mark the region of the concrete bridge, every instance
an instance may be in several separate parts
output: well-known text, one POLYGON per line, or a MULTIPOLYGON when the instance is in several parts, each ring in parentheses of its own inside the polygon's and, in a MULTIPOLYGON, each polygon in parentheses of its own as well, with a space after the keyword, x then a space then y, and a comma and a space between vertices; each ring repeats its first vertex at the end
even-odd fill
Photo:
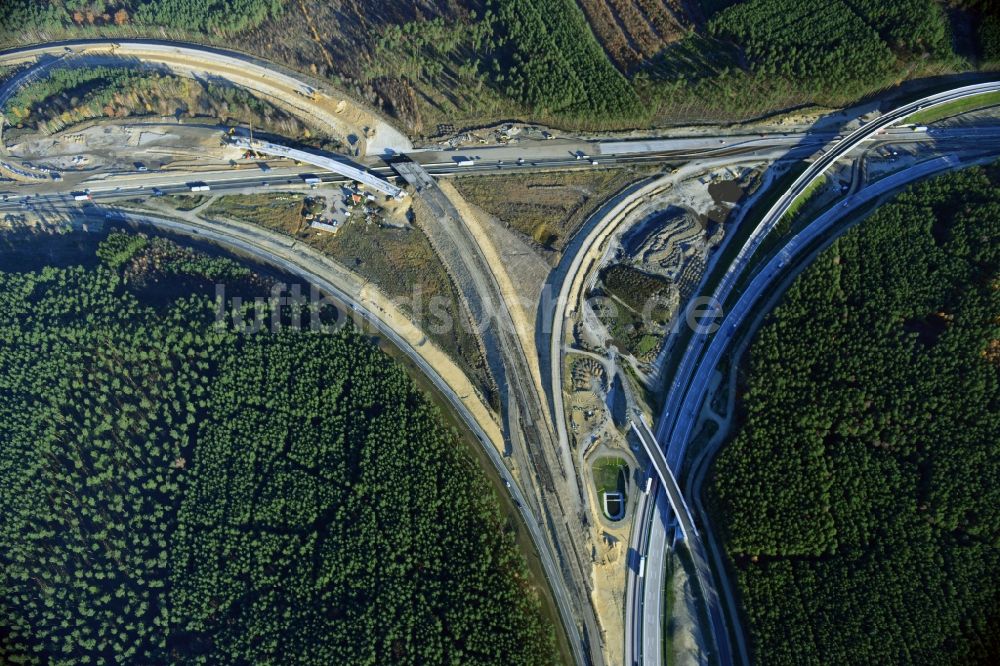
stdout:
POLYGON ((230 138, 231 145, 261 153, 288 158, 313 165, 319 168, 345 176, 395 198, 400 199, 405 196, 405 192, 399 187, 383 179, 360 167, 341 160, 269 142, 235 136, 230 138))

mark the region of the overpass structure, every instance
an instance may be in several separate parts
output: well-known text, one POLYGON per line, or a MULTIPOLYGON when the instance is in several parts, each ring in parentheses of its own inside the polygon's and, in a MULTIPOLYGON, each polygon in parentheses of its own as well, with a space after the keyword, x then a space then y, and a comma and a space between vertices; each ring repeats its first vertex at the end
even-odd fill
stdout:
MULTIPOLYGON (((781 220, 800 196, 835 163, 861 144, 917 111, 979 94, 1000 91, 1000 81, 967 86, 933 95, 902 106, 861 127, 833 144, 828 152, 809 166, 763 216, 729 267, 712 295, 713 301, 721 305, 726 302, 751 257, 769 233, 781 220)), ((684 358, 671 385, 656 432, 659 440, 668 442, 667 460, 675 469, 682 461, 687 442, 684 438, 671 436, 678 421, 693 416, 679 411, 680 398, 688 386, 708 339, 706 333, 695 333, 685 351, 684 358)))
POLYGON ((681 537, 689 543, 700 538, 691 513, 675 477, 669 466, 662 450, 649 428, 640 415, 636 414, 630 421, 631 428, 639 438, 667 495, 671 508, 678 520, 678 527, 681 537))
MULTIPOLYGON (((732 663, 726 647, 729 636, 716 599, 712 602, 711 571, 706 567, 702 540, 674 473, 683 470, 684 452, 697 421, 694 411, 699 404, 698 390, 703 398, 706 384, 698 386, 697 381, 713 370, 706 347, 729 335, 726 327, 715 337, 698 334, 691 340, 667 397, 662 415, 655 433, 642 419, 632 420, 632 426, 650 457, 663 485, 668 502, 657 502, 652 511, 640 510, 640 531, 649 529, 650 524, 669 524, 671 511, 677 518, 678 529, 695 561, 698 582, 708 603, 712 632, 719 649, 719 661, 725 664, 732 663), (661 441, 669 445, 661 448, 661 441)), ((828 152, 810 166, 765 215, 726 273, 716 292, 724 301, 743 277, 750 258, 769 231, 778 223, 794 202, 819 177, 837 161, 863 142, 872 139, 917 110, 973 95, 1000 90, 1000 82, 965 87, 931 96, 902 107, 864 126, 833 144, 828 152)), ((325 100, 315 98, 313 89, 291 77, 271 71, 256 72, 252 80, 244 81, 258 66, 243 60, 228 62, 230 56, 217 50, 187 48, 163 43, 125 43, 135 58, 169 63, 176 67, 193 52, 216 62, 213 70, 257 90, 292 98, 294 107, 308 107, 309 114, 332 125, 344 123, 337 118, 337 111, 325 108, 325 100)), ((632 155, 636 160, 643 154, 663 160, 665 150, 681 151, 691 156, 723 158, 764 148, 774 139, 748 138, 735 145, 728 136, 729 143, 718 139, 708 139, 630 144, 609 142, 595 146, 602 156, 601 165, 615 163, 615 154, 632 155)), ((273 155, 290 158, 362 183, 376 190, 397 198, 404 196, 403 190, 372 172, 343 160, 326 157, 276 144, 236 137, 231 140, 234 145, 273 155)), ((565 620, 571 604, 578 603, 559 582, 560 574, 569 568, 565 554, 557 552, 557 559, 552 559, 539 525, 530 510, 522 509, 536 545, 543 556, 547 576, 553 583, 560 611, 565 620)), ((51 57, 78 47, 76 43, 72 47, 50 46, 0 54, 0 63, 37 58, 41 52, 51 57)), ((531 409, 516 410, 540 426, 544 423, 544 405, 536 396, 531 409), (536 409, 536 418, 530 418, 536 409)), ((593 640, 591 654, 600 657, 595 628, 585 627, 586 638, 573 640, 577 661, 583 661, 578 647, 588 639, 593 640)), ((649 549, 662 548, 662 542, 648 532, 638 534, 638 543, 649 549)), ((561 295, 563 304, 576 301, 568 298, 575 280, 569 280, 561 295)), ((560 403, 561 382, 553 381, 553 403, 560 403)), ((558 446, 552 448, 563 454, 564 431, 558 433, 558 446)), ((558 367, 560 356, 553 341, 552 365, 558 367)), ((520 495, 519 490, 514 496, 526 506, 532 497, 520 495)), ((488 168, 514 169, 501 160, 488 168)), ((554 422, 563 426, 561 410, 554 410, 554 422)), ((638 604, 638 625, 642 627, 644 607, 638 604)), ((781 138, 780 144, 793 144, 798 138, 781 138)), ((659 660, 647 649, 643 659, 659 660)), ((655 606, 646 602, 644 611, 651 612, 655 606)), ((564 320, 557 315, 556 321, 560 331, 564 320)), ((743 638, 737 627, 734 632, 738 641, 743 638)), ((741 661, 746 661, 745 650, 741 649, 741 661)), ((649 622, 660 621, 658 612, 649 622)), ((625 613, 631 613, 632 606, 627 603, 625 613)), ((84 48, 103 46, 83 43, 84 48)), ((549 527, 549 519, 541 522, 543 527, 549 527)), ((421 368, 425 373, 432 375, 432 369, 421 368)), ((726 349, 725 343, 719 342, 722 352, 726 349)), ((726 584, 726 580, 719 580, 720 588, 726 584)), ((585 623, 593 622, 587 613, 585 623)), ((660 585, 655 594, 663 593, 660 585)), ((579 266, 573 265, 573 276, 579 266)), ((630 575, 629 588, 634 589, 630 575)), ((476 170, 487 168, 477 164, 476 170)), ((603 227, 595 236, 605 232, 603 227)), ((548 462, 557 463, 558 457, 548 462)))
POLYGON ((334 158, 320 155, 274 143, 241 137, 232 137, 230 141, 231 145, 253 151, 291 159, 310 164, 325 170, 342 175, 386 194, 397 199, 402 199, 405 195, 404 190, 362 168, 334 158))
MULTIPOLYGON (((670 498, 669 510, 676 515, 682 534, 695 534, 690 512, 681 495, 672 472, 683 468, 686 450, 698 420, 696 412, 704 400, 711 375, 735 328, 734 322, 727 318, 721 330, 712 337, 703 326, 690 340, 668 391, 654 436, 644 436, 641 428, 637 429, 670 498), (711 339, 714 350, 711 355, 704 354, 711 339), (677 492, 676 497, 670 497, 671 479, 677 492), (658 441, 666 444, 666 451, 658 450, 658 441)), ((763 216, 727 270, 713 294, 714 302, 724 305, 743 275, 751 257, 771 230, 777 225, 799 197, 835 163, 859 146, 919 110, 980 94, 1000 91, 1000 82, 988 82, 959 88, 932 95, 900 107, 861 127, 835 142, 827 152, 809 166, 763 216)), ((717 595, 709 584, 701 586, 709 612, 710 623, 722 663, 732 663, 732 655, 728 649, 728 634, 717 595)), ((726 598, 738 655, 742 663, 749 663, 748 652, 733 604, 731 590, 720 572, 719 584, 726 598)), ((704 571, 707 577, 712 578, 700 539, 688 537, 688 544, 694 558, 700 584, 702 571, 699 560, 706 564, 704 571)), ((645 603, 636 603, 635 599, 626 599, 626 612, 650 613, 652 607, 658 608, 661 604, 650 604, 648 594, 645 603)), ((644 617, 625 623, 641 629, 626 636, 628 643, 642 641, 641 628, 646 622, 644 617)), ((629 644, 626 653, 641 654, 651 663, 661 663, 659 658, 643 652, 642 644, 629 644)), ((789 259, 786 252, 773 261, 781 267, 789 259)), ((648 540, 647 548, 665 548, 666 544, 648 540)), ((857 204, 860 200, 855 194, 845 205, 857 204)), ((628 587, 631 594, 639 594, 639 585, 628 587)), ((655 613, 647 621, 659 623, 659 614, 655 613)), ((641 530, 649 530, 648 521, 637 526, 641 530)), ((663 590, 652 590, 653 596, 658 598, 663 590)))
MULTIPOLYGON (((640 415, 636 414, 631 420, 631 427, 638 436, 651 461, 668 499, 670 508, 677 519, 677 529, 687 545, 699 594, 706 606, 711 642, 715 647, 717 662, 723 666, 731 666, 733 662, 725 620, 718 593, 714 587, 712 574, 704 544, 699 534, 691 512, 661 447, 640 415)), ((654 617, 659 621, 659 603, 654 617)))

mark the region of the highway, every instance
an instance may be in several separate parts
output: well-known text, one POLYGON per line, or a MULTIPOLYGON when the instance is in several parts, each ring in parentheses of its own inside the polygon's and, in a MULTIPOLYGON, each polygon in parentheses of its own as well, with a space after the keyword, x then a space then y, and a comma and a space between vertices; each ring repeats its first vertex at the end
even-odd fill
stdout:
MULTIPOLYGON (((665 494, 654 478, 648 493, 644 492, 636 510, 634 525, 644 527, 632 530, 627 564, 628 572, 626 579, 626 598, 631 600, 635 607, 625 615, 625 636, 633 636, 637 631, 641 633, 641 623, 634 625, 635 620, 644 617, 643 605, 644 601, 643 588, 647 585, 662 587, 665 570, 664 559, 666 555, 665 549, 650 554, 648 547, 649 536, 657 526, 650 524, 654 518, 653 503, 657 501, 666 502, 665 494), (644 553, 649 553, 644 576, 637 576, 638 563, 644 553)), ((635 642, 626 640, 624 664, 643 663, 644 648, 641 641, 635 642)))
MULTIPOLYGON (((76 190, 89 189, 94 199, 129 198, 147 195, 155 188, 167 193, 188 192, 190 183, 196 181, 209 184, 212 190, 260 191, 262 187, 301 186, 303 175, 314 175, 326 183, 350 183, 350 179, 341 174, 319 171, 311 166, 295 166, 286 160, 278 159, 271 162, 271 170, 264 174, 252 161, 239 169, 211 166, 197 170, 162 169, 145 171, 64 172, 64 182, 56 183, 45 177, 31 176, 28 183, 8 184, 0 183, 0 194, 26 201, 25 197, 42 199, 61 198, 76 190)), ((769 148, 763 144, 770 140, 757 138, 729 145, 721 156, 717 150, 657 153, 630 153, 606 157, 598 167, 562 154, 528 162, 480 160, 469 166, 460 166, 441 151, 415 152, 413 161, 420 163, 433 177, 497 172, 590 169, 664 161, 689 162, 698 167, 737 163, 742 160, 759 162, 799 159, 815 153, 817 148, 810 140, 793 146, 779 141, 769 148)), ((994 139, 1000 135, 1000 127, 967 130, 959 129, 938 130, 931 138, 925 133, 901 130, 874 137, 877 142, 902 143, 950 142, 959 138, 970 141, 994 139)), ((368 170, 380 179, 391 182, 398 179, 391 165, 371 165, 368 170)), ((572 278, 579 265, 569 268, 561 266, 557 272, 572 278)), ((566 291, 567 301, 556 308, 557 314, 574 302, 571 293, 566 291)), ((578 246, 585 257, 598 233, 587 243, 578 246)), ((540 341, 539 351, 544 367, 548 346, 540 341)), ((562 300, 565 283, 555 284, 562 300)), ((567 261, 574 261, 576 253, 568 253, 567 261)), ((682 167, 682 175, 689 172, 682 167)))
MULTIPOLYGON (((561 579, 559 566, 545 546, 546 540, 541 527, 529 507, 528 498, 517 482, 510 475, 501 455, 464 402, 437 371, 396 329, 398 325, 386 319, 382 312, 368 307, 360 291, 346 288, 335 279, 336 271, 331 260, 301 243, 261 228, 205 221, 183 221, 120 208, 109 209, 116 218, 211 242, 229 250, 247 255, 290 274, 295 275, 316 286, 341 306, 343 311, 371 326, 407 356, 431 382, 478 439, 501 479, 509 483, 509 490, 536 547, 545 574, 550 582, 559 612, 564 617, 573 617, 571 602, 564 588, 556 583, 561 579)), ((583 656, 579 651, 580 641, 571 635, 571 645, 578 663, 585 663, 583 656)))
MULTIPOLYGON (((894 193, 910 183, 977 162, 993 162, 1000 151, 1000 145, 990 149, 980 150, 964 159, 951 155, 928 160, 886 177, 833 205, 787 242, 782 250, 756 271, 752 280, 730 311, 706 352, 704 363, 716 368, 722 357, 731 352, 734 342, 742 336, 744 347, 748 341, 754 321, 760 322, 765 301, 776 299, 781 290, 789 284, 797 272, 850 227, 842 221, 858 222, 857 210, 894 193)), ((709 521, 701 502, 701 488, 711 460, 724 440, 718 439, 715 447, 700 451, 690 470, 686 487, 699 518, 706 527, 704 533, 713 567, 720 572, 727 566, 721 546, 708 526, 709 521)), ((707 399, 709 387, 704 385, 690 395, 690 400, 698 406, 707 399)), ((739 616, 735 598, 726 598, 726 605, 729 616, 739 616)))
MULTIPOLYGON (((726 313, 721 326, 710 341, 699 366, 714 370, 747 317, 755 313, 752 309, 756 302, 771 291, 773 284, 779 280, 785 268, 793 265, 798 256, 829 231, 834 224, 843 218, 851 215, 860 207, 875 199, 914 181, 950 169, 964 165, 957 156, 948 155, 926 161, 881 179, 846 198, 810 222, 807 227, 789 239, 767 263, 755 271, 752 280, 740 294, 738 299, 726 313)), ((681 407, 682 412, 693 411, 700 407, 709 389, 710 372, 699 372, 685 394, 681 407)), ((675 430, 675 437, 690 438, 695 419, 684 419, 675 430)))
MULTIPOLYGON (((268 98, 325 127, 332 128, 340 137, 355 137, 360 155, 407 152, 412 149, 412 144, 404 135, 374 111, 345 96, 342 92, 327 89, 324 83, 249 54, 218 48, 173 41, 138 39, 107 40, 95 39, 58 42, 0 51, 0 66, 14 66, 37 62, 43 68, 55 58, 78 64, 106 64, 110 61, 125 63, 151 63, 165 67, 180 75, 203 79, 218 77, 268 98)), ((21 84, 18 76, 6 83, 14 87, 21 84)), ((33 71, 29 67, 19 76, 31 76, 33 71)))
MULTIPOLYGON (((675 476, 667 462, 662 449, 639 414, 634 414, 630 425, 639 438, 651 461, 668 499, 670 512, 677 519, 680 533, 691 557, 696 590, 699 597, 704 601, 708 618, 708 628, 711 639, 709 651, 714 653, 719 663, 724 665, 733 664, 726 624, 712 579, 712 573, 704 543, 695 525, 693 517, 675 476)), ((657 612, 652 618, 662 626, 662 619, 657 612)), ((651 539, 646 539, 647 553, 651 539)), ((652 521, 656 519, 657 513, 654 509, 652 521)), ((658 636, 661 632, 648 632, 658 636)), ((656 606, 662 606, 662 599, 656 606)), ((657 552, 665 552, 664 547, 657 552)))
MULTIPOLYGON (((832 145, 830 149, 804 171, 762 217, 730 266, 712 295, 713 301, 722 304, 726 302, 732 288, 751 256, 797 198, 804 192, 837 161, 859 145, 918 110, 942 104, 973 95, 1000 90, 1000 83, 993 82, 964 87, 930 96, 902 106, 861 127, 832 145)), ((692 338, 670 388, 656 432, 658 441, 668 442, 667 460, 674 467, 683 459, 683 450, 687 443, 680 439, 674 440, 670 436, 678 419, 692 417, 678 412, 681 390, 690 383, 690 379, 707 339, 706 333, 696 333, 692 338)))
MULTIPOLYGON (((863 126, 839 140, 805 170, 762 217, 730 266, 712 295, 714 302, 724 304, 755 251, 799 196, 837 161, 860 145, 916 111, 973 95, 1000 90, 1000 83, 990 82, 956 89, 933 95, 900 107, 863 126)), ((702 330, 693 333, 670 386, 656 430, 656 441, 666 444, 665 461, 670 470, 682 470, 687 446, 698 420, 696 411, 716 365, 710 358, 702 358, 715 321, 702 320, 702 330)), ((743 633, 738 624, 739 614, 730 612, 728 622, 737 641, 736 649, 741 663, 749 663, 749 653, 743 633)), ((726 600, 734 599, 729 581, 725 579, 723 570, 716 568, 716 582, 726 600)), ((703 590, 711 617, 720 612, 710 601, 719 599, 718 592, 703 590)), ((732 333, 724 322, 721 335, 715 337, 723 349, 732 333)), ((672 474, 660 480, 665 484, 676 483, 672 474)), ((726 650, 720 650, 720 661, 725 666, 733 662, 723 660, 726 650)), ((635 605, 626 603, 626 612, 631 612, 635 605)), ((650 543, 649 548, 662 547, 667 545, 650 543)), ((633 635, 626 640, 636 640, 633 635)), ((716 633, 715 639, 723 638, 716 633)))
POLYGON ((414 162, 400 159, 392 165, 414 188, 416 194, 430 206, 435 220, 427 223, 426 233, 462 292, 490 355, 498 355, 489 363, 501 388, 501 401, 506 415, 504 433, 516 453, 528 462, 522 473, 533 475, 536 496, 532 502, 547 529, 550 545, 557 554, 563 578, 550 580, 552 584, 563 588, 575 599, 576 617, 566 628, 579 660, 603 664, 603 652, 596 617, 589 599, 586 553, 581 553, 569 527, 579 522, 582 512, 579 501, 580 491, 568 448, 557 450, 553 442, 544 403, 539 395, 509 309, 501 289, 476 240, 462 221, 461 215, 426 170, 414 162), (582 624, 583 632, 575 625, 582 624), (581 648, 585 644, 587 656, 581 648))
MULTIPOLYGON (((390 125, 368 111, 357 111, 348 123, 338 109, 350 100, 336 100, 294 75, 245 54, 154 40, 97 40, 52 44, 0 53, 0 65, 39 62, 0 89, 0 98, 51 66, 69 59, 129 58, 159 63, 187 74, 210 73, 285 103, 340 133, 358 131, 358 117, 370 122, 375 132, 361 132, 367 154, 381 157, 367 162, 374 187, 392 195, 402 191, 392 183, 395 164, 383 165, 380 158, 404 151, 429 176, 554 169, 590 169, 648 161, 733 160, 752 157, 761 161, 819 156, 764 215, 713 293, 718 303, 726 303, 760 245, 796 199, 839 160, 866 141, 923 142, 944 136, 891 128, 915 111, 975 94, 1000 90, 1000 83, 978 84, 940 93, 902 106, 843 136, 832 132, 702 136, 605 141, 566 140, 527 142, 519 145, 412 151, 409 142, 390 125)), ((566 309, 582 286, 577 277, 590 268, 585 257, 636 199, 666 187, 662 181, 622 198, 603 226, 594 227, 572 256, 556 310, 551 343, 546 349, 550 374, 550 406, 536 392, 501 294, 473 239, 466 238, 459 214, 435 196, 433 179, 424 185, 455 246, 467 256, 467 270, 475 279, 473 289, 501 318, 498 342, 517 404, 509 418, 516 428, 524 420, 525 447, 535 460, 536 471, 544 487, 544 469, 559 471, 573 492, 548 494, 547 501, 569 500, 570 506, 539 506, 546 518, 541 526, 530 509, 530 499, 545 498, 546 487, 526 497, 516 483, 511 485, 548 577, 578 662, 601 660, 599 637, 589 600, 579 584, 580 561, 563 523, 580 498, 562 413, 561 349, 566 309), (558 442, 551 443, 545 408, 551 406, 558 442), (576 632, 574 617, 581 618, 587 638, 576 632)), ((693 334, 671 384, 654 432, 638 417, 632 423, 656 468, 663 490, 641 502, 633 535, 636 552, 665 553, 671 514, 679 521, 707 606, 714 649, 722 665, 749 661, 743 632, 735 625, 736 650, 730 650, 725 621, 695 519, 687 506, 674 472, 684 471, 685 454, 709 380, 740 321, 728 319, 748 297, 758 298, 772 277, 758 271, 725 320, 720 335, 693 334)), ((427 361, 383 319, 334 282, 318 255, 288 239, 207 222, 184 222, 128 211, 128 218, 174 232, 197 236, 252 255, 311 281, 370 323, 415 361, 478 436, 504 480, 509 478, 504 462, 468 408, 427 361)), ((128 172, 104 173, 84 181, 94 203, 141 196, 189 192, 192 180, 209 184, 212 191, 258 193, 267 189, 302 189, 305 169, 280 163, 267 173, 235 170, 128 172)), ((647 587, 629 571, 626 603, 627 653, 657 664, 662 656, 643 646, 643 627, 654 622, 662 628, 662 583, 647 587)), ((28 176, 33 183, 14 186, 0 210, 32 208, 66 211, 82 207, 70 194, 75 174, 63 185, 28 176)), ((359 174, 314 161, 315 165, 341 172, 316 174, 325 183, 348 182, 359 174)), ((736 622, 728 580, 715 580, 729 608, 730 622, 736 622)), ((848 198, 845 212, 866 201, 866 188, 848 198)), ((978 130, 956 130, 967 138, 978 130)), ((941 161, 940 169, 955 165, 941 161)))
POLYGON ((235 136, 231 138, 231 145, 256 152, 285 158, 307 163, 327 171, 361 183, 396 199, 401 199, 405 194, 401 188, 353 164, 342 158, 337 159, 303 150, 296 149, 270 142, 235 136))

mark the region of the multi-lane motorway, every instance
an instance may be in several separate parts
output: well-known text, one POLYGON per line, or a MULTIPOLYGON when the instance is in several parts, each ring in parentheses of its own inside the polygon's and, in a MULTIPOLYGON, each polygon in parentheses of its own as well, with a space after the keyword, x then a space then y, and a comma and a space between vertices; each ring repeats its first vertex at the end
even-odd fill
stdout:
MULTIPOLYGON (((542 146, 546 152, 535 146, 524 147, 537 152, 522 163, 496 157, 511 149, 484 148, 464 151, 417 151, 410 157, 434 176, 537 170, 590 169, 646 162, 674 161, 679 163, 694 161, 707 164, 737 163, 741 160, 758 160, 762 162, 803 158, 813 154, 837 135, 830 132, 805 135, 776 135, 732 137, 725 149, 714 148, 709 140, 698 138, 701 148, 689 146, 687 139, 670 139, 687 147, 662 150, 662 142, 636 142, 658 151, 646 153, 630 149, 623 154, 605 156, 598 166, 576 159, 563 148, 548 142, 542 146), (460 159, 477 158, 472 165, 459 166, 455 159, 456 154, 460 159)), ((70 199, 72 192, 87 189, 95 200, 147 196, 157 189, 167 194, 186 192, 193 181, 209 184, 211 190, 260 190, 265 187, 302 186, 302 178, 307 175, 317 176, 325 183, 350 183, 343 175, 322 172, 311 166, 297 166, 286 160, 276 160, 265 174, 253 164, 240 169, 210 168, 195 171, 179 169, 64 173, 64 181, 38 180, 29 183, 0 185, 0 195, 7 194, 7 204, 36 203, 32 200, 70 199)), ((941 129, 932 135, 907 129, 891 129, 873 138, 880 142, 896 144, 988 140, 1000 135, 1000 128, 941 129)), ((398 180, 393 167, 383 164, 370 166, 369 171, 380 178, 390 181, 398 180)), ((607 144, 603 142, 588 144, 590 150, 603 150, 607 144)), ((584 255, 590 248, 591 243, 579 246, 584 255)), ((637 192, 636 197, 649 195, 637 192)))
MULTIPOLYGON (((1000 90, 1000 82, 965 87, 931 96, 900 107, 861 127, 839 140, 807 169, 762 217, 712 294, 715 303, 725 304, 734 286, 748 266, 750 257, 801 194, 837 161, 862 144, 918 110, 979 94, 1000 90)), ((670 386, 657 426, 656 439, 666 447, 666 462, 671 470, 682 472, 686 450, 698 421, 698 411, 704 399, 719 357, 731 338, 734 322, 727 321, 714 337, 709 331, 715 331, 715 327, 693 333, 670 386), (716 344, 717 356, 706 356, 704 352, 709 340, 716 344)), ((737 643, 737 653, 742 663, 748 662, 748 652, 742 632, 737 629, 738 614, 730 612, 728 622, 737 643)), ((733 597, 729 584, 720 568, 715 568, 715 583, 728 603, 733 597)), ((709 608, 710 616, 720 612, 712 607, 712 602, 721 599, 715 589, 702 589, 702 596, 709 608)), ((716 644, 717 652, 723 664, 732 663, 724 659, 731 652, 724 646, 716 644)), ((660 479, 665 484, 675 483, 675 474, 660 479)), ((626 602, 626 612, 634 612, 637 604, 626 602)), ((631 626, 650 626, 645 622, 632 620, 631 626)), ((715 634, 716 641, 728 641, 724 634, 715 634)), ((650 543, 648 548, 663 548, 666 544, 650 543)), ((848 199, 845 210, 860 198, 848 199)), ((706 327, 716 322, 702 321, 706 327)), ((630 635, 627 640, 642 640, 630 635)), ((633 646, 633 654, 640 649, 633 646)))
MULTIPOLYGON (((407 139, 374 114, 357 110, 348 122, 342 114, 343 105, 287 71, 242 54, 164 42, 134 40, 122 42, 80 42, 53 44, 0 54, 0 64, 36 63, 0 89, 4 95, 45 69, 72 57, 80 66, 123 56, 160 64, 192 76, 206 70, 268 96, 290 96, 288 105, 342 133, 363 119, 375 129, 365 132, 360 166, 383 182, 396 178, 394 168, 379 157, 402 151, 428 175, 476 174, 515 170, 588 169, 647 161, 716 161, 755 158, 764 161, 813 157, 814 161, 761 219, 712 294, 722 304, 746 276, 750 258, 795 200, 836 162, 866 142, 922 143, 996 136, 996 130, 955 129, 936 132, 892 127, 914 111, 1000 88, 998 82, 963 87, 910 103, 842 135, 833 131, 710 135, 618 141, 586 141, 565 138, 552 141, 525 141, 517 145, 412 151, 407 139)), ((747 648, 735 614, 732 592, 719 564, 710 569, 696 520, 687 509, 682 491, 685 456, 712 373, 746 315, 791 258, 849 210, 908 180, 954 165, 940 160, 906 170, 852 195, 835 213, 819 218, 750 279, 716 335, 693 334, 671 383, 654 435, 643 422, 636 420, 636 430, 659 470, 662 491, 646 495, 638 506, 631 543, 638 553, 650 555, 649 585, 630 567, 626 603, 626 655, 643 663, 659 664, 663 565, 672 513, 676 515, 695 564, 697 583, 708 610, 711 651, 722 665, 748 661, 747 648), (728 645, 731 632, 737 644, 728 645)), ((73 200, 72 188, 85 188, 97 204, 123 199, 188 191, 192 180, 208 184, 212 191, 259 192, 269 188, 302 188, 304 176, 315 169, 277 161, 268 172, 221 169, 134 172, 68 173, 64 184, 43 180, 1 188, 0 209, 70 210, 81 205, 73 200)), ((415 361, 478 436, 504 480, 510 480, 503 460, 463 401, 391 323, 332 280, 322 258, 263 231, 250 232, 208 222, 181 221, 128 212, 159 228, 211 239, 308 278, 373 325, 415 361)), ((570 594, 564 581, 567 534, 545 539, 549 526, 541 526, 530 509, 530 499, 545 493, 524 493, 515 482, 511 486, 553 589, 560 614, 571 635, 575 660, 600 659, 600 648, 587 599, 576 589, 570 594), (583 618, 587 639, 575 632, 574 618, 583 618)), ((539 350, 549 368, 560 368, 564 312, 575 300, 567 296, 591 265, 582 258, 607 229, 589 229, 594 234, 575 246, 563 287, 569 289, 555 312, 553 338, 539 350)), ((525 375, 513 387, 522 399, 519 412, 547 430, 545 409, 521 363, 508 360, 515 376, 525 375)), ((560 461, 548 466, 564 469, 568 450, 561 406, 561 373, 552 371, 549 397, 559 441, 554 444, 531 443, 553 449, 560 461)), ((479 291, 504 301, 482 265, 472 268, 486 279, 479 291)), ((649 192, 639 188, 617 202, 624 208, 649 192)), ((513 339, 505 357, 523 360, 524 352, 513 339)), ((347 182, 341 174, 315 174, 324 182, 347 182)), ((461 234, 454 241, 471 255, 475 247, 460 244, 461 234)))

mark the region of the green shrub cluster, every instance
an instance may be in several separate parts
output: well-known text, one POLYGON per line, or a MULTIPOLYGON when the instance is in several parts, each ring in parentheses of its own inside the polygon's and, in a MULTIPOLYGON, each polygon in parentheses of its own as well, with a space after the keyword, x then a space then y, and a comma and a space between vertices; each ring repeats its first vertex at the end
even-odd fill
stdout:
POLYGON ((726 9, 709 24, 709 32, 714 36, 728 38, 740 45, 753 71, 800 82, 816 92, 851 89, 858 85, 876 82, 892 69, 895 59, 892 52, 875 31, 842 0, 749 0, 726 9))
POLYGON ((125 0, 121 2, 109 2, 105 0, 67 0, 60 2, 48 0, 5 0, 0 7, 0 33, 13 34, 23 31, 40 31, 61 29, 76 26, 83 27, 97 25, 133 25, 152 28, 163 27, 186 31, 220 35, 237 33, 258 26, 269 17, 279 15, 283 10, 285 0, 125 0))
POLYGON ((947 56, 950 52, 950 33, 945 15, 940 4, 931 0, 845 0, 847 7, 857 13, 894 51, 912 54, 930 54, 936 56, 947 56))
POLYGON ((90 68, 55 68, 48 71, 46 76, 28 83, 7 100, 2 111, 10 124, 52 132, 74 123, 94 118, 175 114, 178 108, 185 109, 188 114, 214 117, 224 121, 242 120, 255 122, 256 127, 309 136, 301 124, 288 113, 264 101, 245 89, 213 82, 197 81, 158 71, 121 67, 98 66, 90 68))
POLYGON ((753 342, 738 435, 719 455, 714 468, 711 493, 737 575, 758 661, 769 665, 994 663, 1000 652, 1000 586, 1000 324, 1000 167, 966 169, 910 188, 834 244, 795 282, 753 342))
POLYGON ((242 32, 260 25, 269 17, 280 15, 286 0, 155 0, 137 3, 134 18, 136 24, 149 26, 163 26, 196 32, 215 34, 230 34, 242 32))
POLYGON ((642 313, 650 305, 650 299, 666 297, 671 287, 670 283, 663 277, 645 272, 628 264, 613 264, 601 271, 600 277, 607 291, 638 313, 642 313))
POLYGON ((705 9, 709 17, 704 34, 696 32, 669 46, 634 80, 641 95, 660 108, 660 112, 696 119, 746 117, 807 103, 844 105, 925 68, 932 70, 944 64, 957 68, 968 66, 953 55, 948 20, 940 4, 932 0, 748 0, 744 2, 709 2, 705 9))
POLYGON ((100 264, 0 274, 0 510, 0 659, 3 663, 92 664, 541 664, 555 661, 553 630, 541 617, 540 600, 485 480, 432 407, 401 370, 356 331, 238 333, 233 326, 215 326, 215 305, 206 293, 219 276, 245 276, 246 268, 223 258, 199 257, 166 241, 114 234, 99 248, 100 264), (207 283, 155 309, 146 304, 130 278, 152 270, 162 283, 182 275, 207 283))
POLYGON ((995 62, 1000 60, 1000 15, 989 16, 984 18, 979 27, 979 34, 982 56, 985 60, 995 62))
POLYGON ((538 117, 554 117, 581 122, 637 122, 646 115, 631 84, 611 63, 591 31, 579 6, 571 0, 489 0, 481 17, 475 17, 467 24, 438 19, 387 26, 380 35, 375 60, 369 68, 369 77, 400 76, 438 88, 450 84, 481 90, 485 88, 500 94, 538 117))
POLYGON ((507 95, 527 105, 538 113, 587 118, 629 119, 641 114, 637 95, 625 77, 613 67, 591 31, 578 5, 570 0, 491 0, 489 5, 495 16, 495 33, 498 38, 491 46, 501 59, 493 61, 493 77, 507 95))

